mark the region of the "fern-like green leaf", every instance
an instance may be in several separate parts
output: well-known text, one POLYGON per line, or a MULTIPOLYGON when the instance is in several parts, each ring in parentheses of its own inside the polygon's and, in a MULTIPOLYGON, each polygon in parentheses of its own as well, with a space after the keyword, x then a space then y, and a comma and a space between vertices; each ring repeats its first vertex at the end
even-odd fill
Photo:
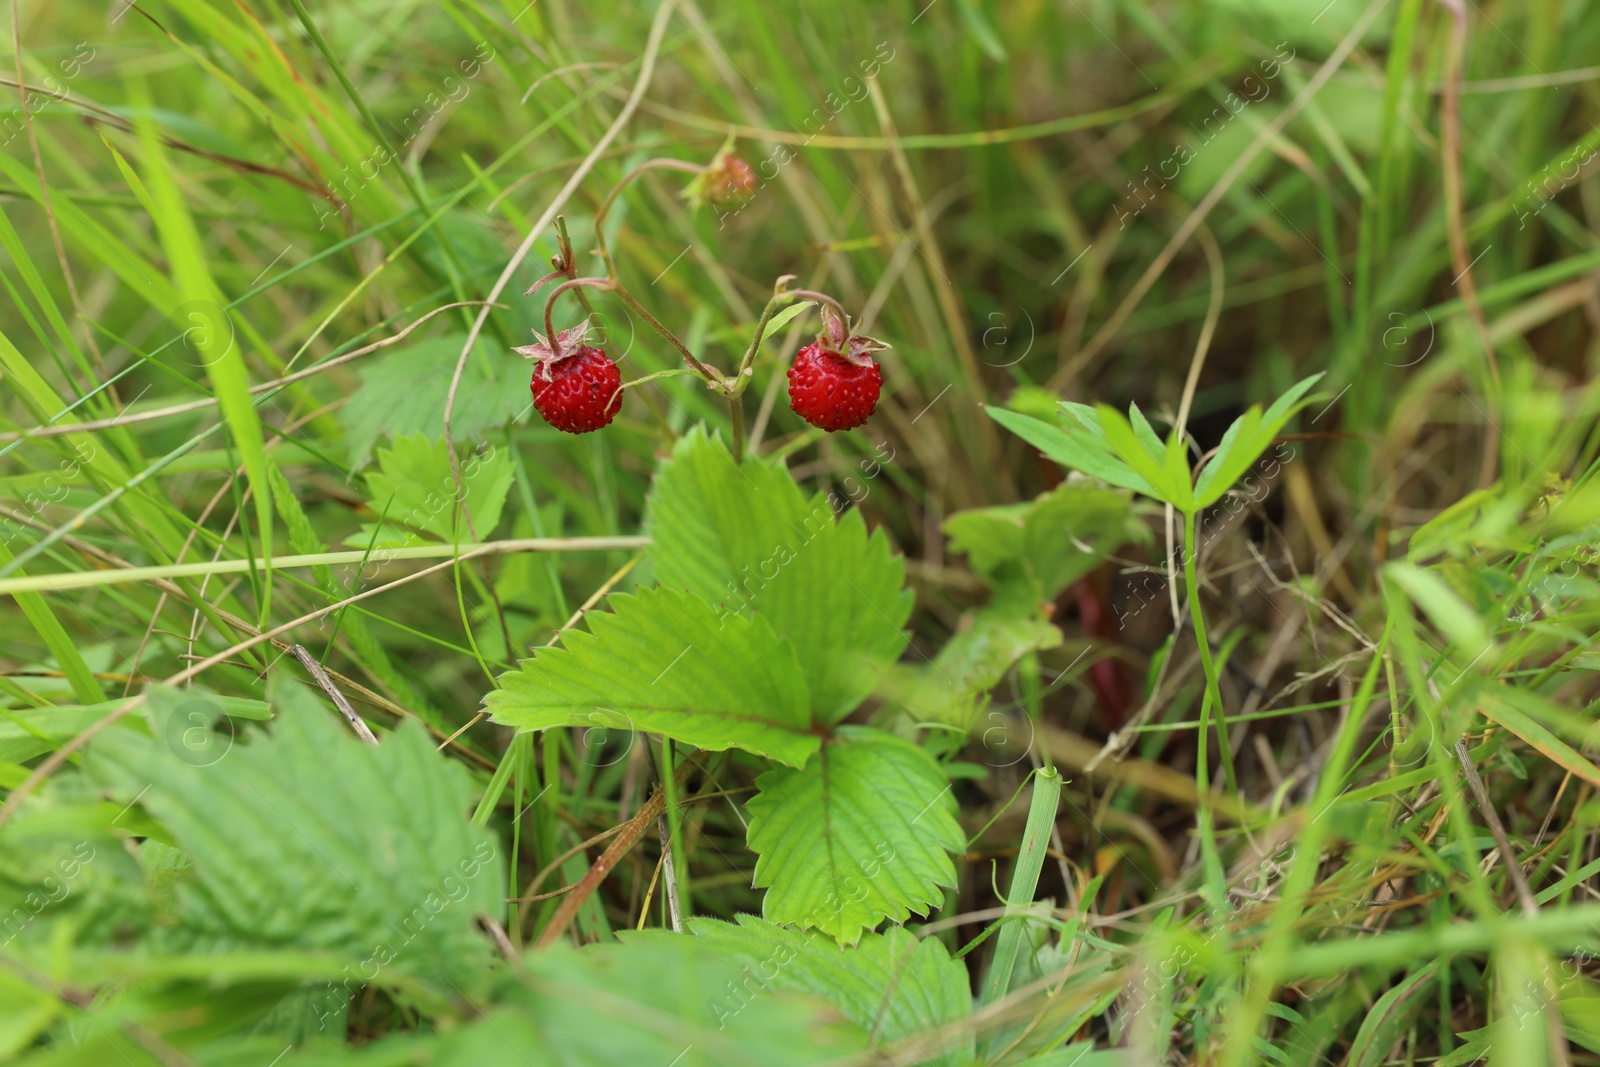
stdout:
MULTIPOLYGON (((463 767, 439 754, 421 726, 408 721, 375 748, 356 741, 328 707, 295 682, 275 687, 276 725, 271 735, 198 751, 157 715, 152 717, 153 738, 122 730, 106 731, 90 746, 87 772, 124 802, 137 802, 164 826, 192 863, 192 874, 178 883, 177 928, 165 936, 199 951, 239 945, 330 950, 359 961, 362 981, 394 968, 448 995, 451 987, 480 988, 490 962, 489 942, 474 927, 478 913, 499 917, 504 911, 504 866, 492 835, 468 822, 473 790, 463 767)), ((157 705, 180 705, 192 695, 158 688, 150 696, 157 705)))
POLYGON ((768 889, 762 912, 771 921, 821 929, 843 943, 856 943, 862 931, 887 918, 901 923, 914 911, 922 914, 938 897, 939 887, 954 885, 955 870, 949 852, 963 848, 966 840, 954 816, 956 805, 943 770, 923 749, 897 736, 866 727, 845 726, 801 769, 774 769, 757 779, 758 793, 749 803, 748 845, 758 856, 754 884, 768 889))
POLYGON ((1211 458, 1196 481, 1194 493, 1198 507, 1206 507, 1220 499, 1260 456, 1293 415, 1313 401, 1307 394, 1323 375, 1319 373, 1303 379, 1291 388, 1264 412, 1258 407, 1253 407, 1231 425, 1211 458))
POLYGON ((763 618, 716 612, 700 598, 664 587, 610 597, 611 612, 588 613, 590 632, 568 631, 562 637, 564 647, 540 651, 517 671, 504 674, 484 702, 495 721, 529 730, 560 726, 599 726, 653 731, 711 751, 738 747, 799 767, 816 751, 820 740, 812 731, 806 679, 792 649, 763 618))

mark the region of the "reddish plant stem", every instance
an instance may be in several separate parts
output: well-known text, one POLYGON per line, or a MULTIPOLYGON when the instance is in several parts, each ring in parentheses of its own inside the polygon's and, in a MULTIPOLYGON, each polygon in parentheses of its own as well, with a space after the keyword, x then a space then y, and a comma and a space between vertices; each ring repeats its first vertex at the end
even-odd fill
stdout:
POLYGON ((609 279, 591 278, 572 278, 555 287, 548 296, 544 310, 544 324, 546 328, 545 340, 550 345, 552 352, 557 352, 556 334, 552 322, 552 316, 554 303, 561 293, 567 290, 583 287, 590 287, 606 291, 612 290, 616 287, 609 279))
MULTIPOLYGON (((636 815, 627 822, 591 868, 566 896, 536 942, 536 948, 546 948, 559 939, 576 917, 583 904, 640 838, 648 827, 663 814, 666 803, 666 790, 659 785, 636 815)), ((703 754, 697 753, 678 767, 673 779, 675 791, 681 790, 689 777, 700 765, 703 754)))

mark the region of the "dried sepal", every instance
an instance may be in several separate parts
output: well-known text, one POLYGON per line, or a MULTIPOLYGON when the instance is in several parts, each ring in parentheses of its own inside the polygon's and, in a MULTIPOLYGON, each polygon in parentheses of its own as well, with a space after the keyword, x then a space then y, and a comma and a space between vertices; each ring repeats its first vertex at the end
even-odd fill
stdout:
POLYGON ((871 353, 890 348, 888 344, 877 339, 863 334, 854 334, 849 337, 845 349, 841 353, 844 357, 854 363, 865 366, 872 362, 871 353))
POLYGON ((581 322, 557 334, 553 345, 535 329, 535 344, 514 347, 512 351, 537 363, 545 378, 549 381, 551 365, 577 353, 578 349, 586 344, 591 324, 587 317, 581 322))
POLYGON ((821 315, 824 329, 818 334, 818 341, 831 351, 843 354, 849 335, 849 325, 845 317, 829 304, 821 304, 821 315))

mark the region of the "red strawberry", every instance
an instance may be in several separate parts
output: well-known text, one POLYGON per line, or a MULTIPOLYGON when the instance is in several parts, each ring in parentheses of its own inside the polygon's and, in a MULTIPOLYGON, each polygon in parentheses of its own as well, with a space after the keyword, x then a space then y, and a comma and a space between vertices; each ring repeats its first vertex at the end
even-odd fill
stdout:
POLYGON ((800 349, 788 372, 791 409, 812 425, 830 432, 855 428, 863 424, 873 413, 881 390, 882 376, 879 366, 868 353, 889 347, 870 337, 850 334, 848 323, 825 304, 823 309, 824 329, 817 341, 800 349))
POLYGON ((519 347, 514 350, 536 362, 531 385, 534 406, 549 424, 564 432, 579 434, 597 430, 611 423, 621 407, 621 376, 615 364, 600 349, 582 344, 589 328, 586 320, 580 325, 559 333, 554 346, 535 332, 537 344, 519 347))
POLYGON ((853 428, 865 423, 874 411, 883 380, 877 362, 869 360, 864 367, 835 352, 827 350, 820 341, 800 348, 788 372, 790 404, 792 409, 810 424, 831 432, 853 428))

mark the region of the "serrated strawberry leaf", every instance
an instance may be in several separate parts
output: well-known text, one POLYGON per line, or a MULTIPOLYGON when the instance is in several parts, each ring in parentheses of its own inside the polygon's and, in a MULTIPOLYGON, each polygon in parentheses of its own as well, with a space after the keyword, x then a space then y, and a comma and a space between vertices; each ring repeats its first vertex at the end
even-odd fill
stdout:
POLYGON ((905 626, 913 607, 914 595, 904 587, 904 561, 892 553, 882 530, 868 534, 859 510, 850 510, 833 523, 831 506, 818 497, 809 512, 820 520, 811 534, 754 597, 754 607, 792 641, 811 689, 814 720, 829 727, 851 713, 872 691, 881 672, 894 663, 908 644, 905 626))
MULTIPOLYGON (((452 335, 413 344, 360 365, 361 384, 337 416, 345 431, 345 446, 352 469, 366 466, 373 446, 382 436, 393 438, 411 434, 437 435, 441 432, 446 393, 438 384, 449 379, 466 339, 463 335, 452 335)), ((505 424, 529 407, 529 372, 522 360, 481 347, 466 364, 452 417, 452 432, 457 441, 481 438, 486 431, 505 424)))
POLYGON ((587 613, 588 632, 569 630, 562 637, 563 647, 540 650, 518 670, 504 674, 483 702, 494 721, 528 731, 563 725, 649 730, 710 751, 740 748, 799 767, 818 749, 819 737, 811 731, 809 687, 792 647, 763 618, 716 611, 696 596, 664 587, 609 597, 610 610, 587 613))
POLYGON ((764 773, 757 781, 758 792, 749 804, 748 845, 758 856, 754 885, 767 889, 762 914, 771 921, 818 929, 842 943, 855 943, 863 931, 886 919, 902 923, 912 912, 923 913, 940 897, 940 887, 954 885, 955 869, 949 853, 965 847, 965 837, 954 816, 956 804, 943 770, 925 750, 895 735, 866 727, 844 726, 800 770, 781 768, 764 773))
POLYGON ((904 588, 904 565, 880 530, 869 534, 858 510, 843 510, 844 501, 817 495, 808 502, 782 463, 753 457, 736 467, 722 444, 696 429, 682 438, 652 487, 646 528, 653 540, 652 558, 663 587, 690 591, 709 602, 738 612, 753 611, 765 617, 779 635, 789 638, 809 685, 813 720, 829 726, 854 710, 870 693, 878 675, 898 659, 908 641, 904 628, 914 596, 904 588))
MULTIPOLYGON (((514 980, 502 982, 485 1017, 444 1038, 437 1053, 425 1061, 434 1067, 589 1067, 605 1063, 650 1067, 808 1067, 861 1062, 868 1036, 857 1024, 839 1018, 818 999, 781 990, 757 990, 735 960, 697 938, 673 935, 665 937, 629 937, 625 943, 592 945, 581 950, 561 945, 523 956, 514 980)), ((383 1063, 422 1063, 413 1056, 383 1063)))
POLYGON ((158 703, 176 708, 180 718, 152 738, 127 730, 107 730, 89 746, 86 772, 122 802, 138 802, 182 848, 189 867, 174 885, 173 924, 151 942, 151 947, 213 952, 242 946, 337 951, 377 973, 404 972, 449 997, 453 988, 481 989, 491 963, 490 943, 474 926, 479 912, 498 919, 504 912, 505 870, 492 834, 468 821, 474 790, 464 767, 441 754, 419 723, 407 721, 375 747, 358 742, 328 706, 296 683, 276 683, 271 694, 278 713, 270 735, 194 747, 185 735, 189 704, 213 702, 193 691, 153 690, 158 703))
MULTIPOLYGON (((971 1015, 972 1003, 967 969, 935 938, 920 939, 901 927, 864 935, 856 946, 845 947, 820 934, 782 927, 752 915, 738 915, 734 922, 699 917, 685 924, 696 942, 759 975, 776 990, 811 994, 825 1001, 881 1043, 915 1045, 919 1063, 934 1067, 971 1062, 974 1040, 971 1028, 958 1026, 971 1015)), ((625 944, 671 942, 682 937, 661 931, 624 935, 625 944)))

